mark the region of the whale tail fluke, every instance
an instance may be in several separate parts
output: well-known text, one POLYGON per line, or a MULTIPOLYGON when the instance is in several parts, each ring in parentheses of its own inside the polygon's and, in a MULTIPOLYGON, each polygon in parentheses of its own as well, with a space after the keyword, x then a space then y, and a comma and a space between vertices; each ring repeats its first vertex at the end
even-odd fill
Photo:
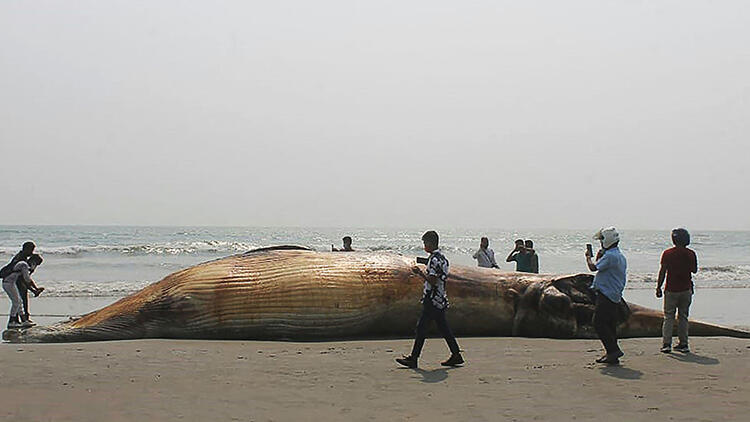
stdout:
POLYGON ((734 328, 726 327, 695 320, 690 320, 689 333, 692 336, 720 336, 740 338, 750 338, 750 332, 734 328))

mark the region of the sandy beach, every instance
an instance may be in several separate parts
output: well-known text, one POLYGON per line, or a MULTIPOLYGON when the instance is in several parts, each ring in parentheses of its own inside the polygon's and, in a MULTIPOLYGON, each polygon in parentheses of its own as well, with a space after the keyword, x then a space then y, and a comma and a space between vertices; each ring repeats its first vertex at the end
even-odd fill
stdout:
POLYGON ((668 420, 695 421, 744 420, 750 407, 750 341, 725 338, 692 338, 693 354, 659 354, 659 339, 630 339, 621 341, 626 355, 619 367, 592 363, 600 353, 599 341, 510 338, 459 338, 468 362, 464 367, 445 369, 438 363, 448 355, 442 339, 428 340, 418 371, 399 367, 393 359, 410 348, 411 340, 391 340, 318 343, 156 340, 60 344, 0 344, 0 395, 3 399, 0 419, 46 421, 209 420, 270 421, 327 420, 590 420, 668 420))

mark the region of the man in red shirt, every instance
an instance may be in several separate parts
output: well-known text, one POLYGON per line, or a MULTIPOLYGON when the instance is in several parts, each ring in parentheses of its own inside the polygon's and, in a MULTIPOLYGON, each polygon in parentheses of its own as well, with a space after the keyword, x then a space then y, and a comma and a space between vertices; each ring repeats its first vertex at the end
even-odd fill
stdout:
POLYGON ((683 228, 672 229, 672 240, 675 246, 664 251, 661 258, 661 263, 656 291, 657 299, 662 297, 662 286, 666 278, 666 286, 664 294, 664 320, 662 329, 663 341, 661 352, 670 354, 676 310, 678 315, 678 334, 679 342, 675 350, 685 353, 689 353, 688 340, 688 316, 694 290, 691 275, 697 272, 697 260, 695 252, 687 247, 690 242, 690 236, 687 230, 683 228))

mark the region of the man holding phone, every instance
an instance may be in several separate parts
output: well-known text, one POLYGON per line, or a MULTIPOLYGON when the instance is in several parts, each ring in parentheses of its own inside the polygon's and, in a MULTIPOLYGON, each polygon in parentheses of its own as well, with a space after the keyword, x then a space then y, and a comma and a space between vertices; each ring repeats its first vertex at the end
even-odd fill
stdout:
POLYGON ((439 249, 439 235, 434 231, 427 231, 422 237, 424 245, 424 250, 430 254, 426 264, 426 273, 416 266, 413 268, 413 272, 421 277, 424 281, 424 285, 422 301, 423 309, 416 328, 416 337, 411 354, 395 360, 399 363, 410 368, 417 368, 418 360, 426 338, 427 326, 431 320, 435 321, 451 352, 450 358, 440 364, 444 366, 456 366, 464 363, 458 344, 448 325, 445 315, 448 303, 445 286, 449 271, 449 263, 447 259, 439 249))
POLYGON ((506 262, 516 262, 516 272, 532 272, 531 254, 529 252, 525 247, 525 243, 523 239, 517 239, 515 242, 515 248, 511 252, 506 259, 506 262))
POLYGON ((596 360, 597 363, 618 364, 620 359, 624 354, 617 344, 617 312, 622 296, 626 281, 627 262, 625 256, 619 250, 619 234, 613 226, 599 230, 593 238, 600 241, 602 249, 597 252, 596 262, 592 262, 593 253, 591 246, 587 244, 586 259, 589 270, 597 272, 591 287, 596 293, 596 307, 593 321, 594 327, 606 351, 605 355, 596 360))

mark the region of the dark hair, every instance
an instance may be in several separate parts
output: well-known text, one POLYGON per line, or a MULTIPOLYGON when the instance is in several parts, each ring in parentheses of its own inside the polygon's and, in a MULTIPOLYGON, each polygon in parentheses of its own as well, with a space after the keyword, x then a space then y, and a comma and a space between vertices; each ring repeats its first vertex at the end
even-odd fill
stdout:
POLYGON ((423 242, 436 246, 440 245, 439 244, 439 237, 437 232, 435 231, 428 231, 423 234, 422 238, 423 242))
POLYGON ((524 240, 522 239, 518 239, 513 242, 517 244, 519 243, 524 244, 524 240))
POLYGON ((346 236, 342 238, 342 241, 345 242, 352 242, 352 238, 350 236, 346 236))
POLYGON ((485 240, 489 242, 489 239, 486 237, 481 237, 480 241, 485 241, 485 240))
POLYGON ((43 261, 43 258, 38 254, 33 254, 29 257, 28 262, 30 264, 41 265, 43 261))
POLYGON ((690 245, 690 234, 686 229, 682 228, 673 229, 671 234, 672 240, 675 245, 684 247, 690 245))
POLYGON ((32 253, 36 246, 33 241, 26 241, 22 246, 22 250, 23 252, 32 253))
POLYGON ((533 241, 531 240, 526 240, 525 243, 525 247, 532 248, 533 248, 533 241))

